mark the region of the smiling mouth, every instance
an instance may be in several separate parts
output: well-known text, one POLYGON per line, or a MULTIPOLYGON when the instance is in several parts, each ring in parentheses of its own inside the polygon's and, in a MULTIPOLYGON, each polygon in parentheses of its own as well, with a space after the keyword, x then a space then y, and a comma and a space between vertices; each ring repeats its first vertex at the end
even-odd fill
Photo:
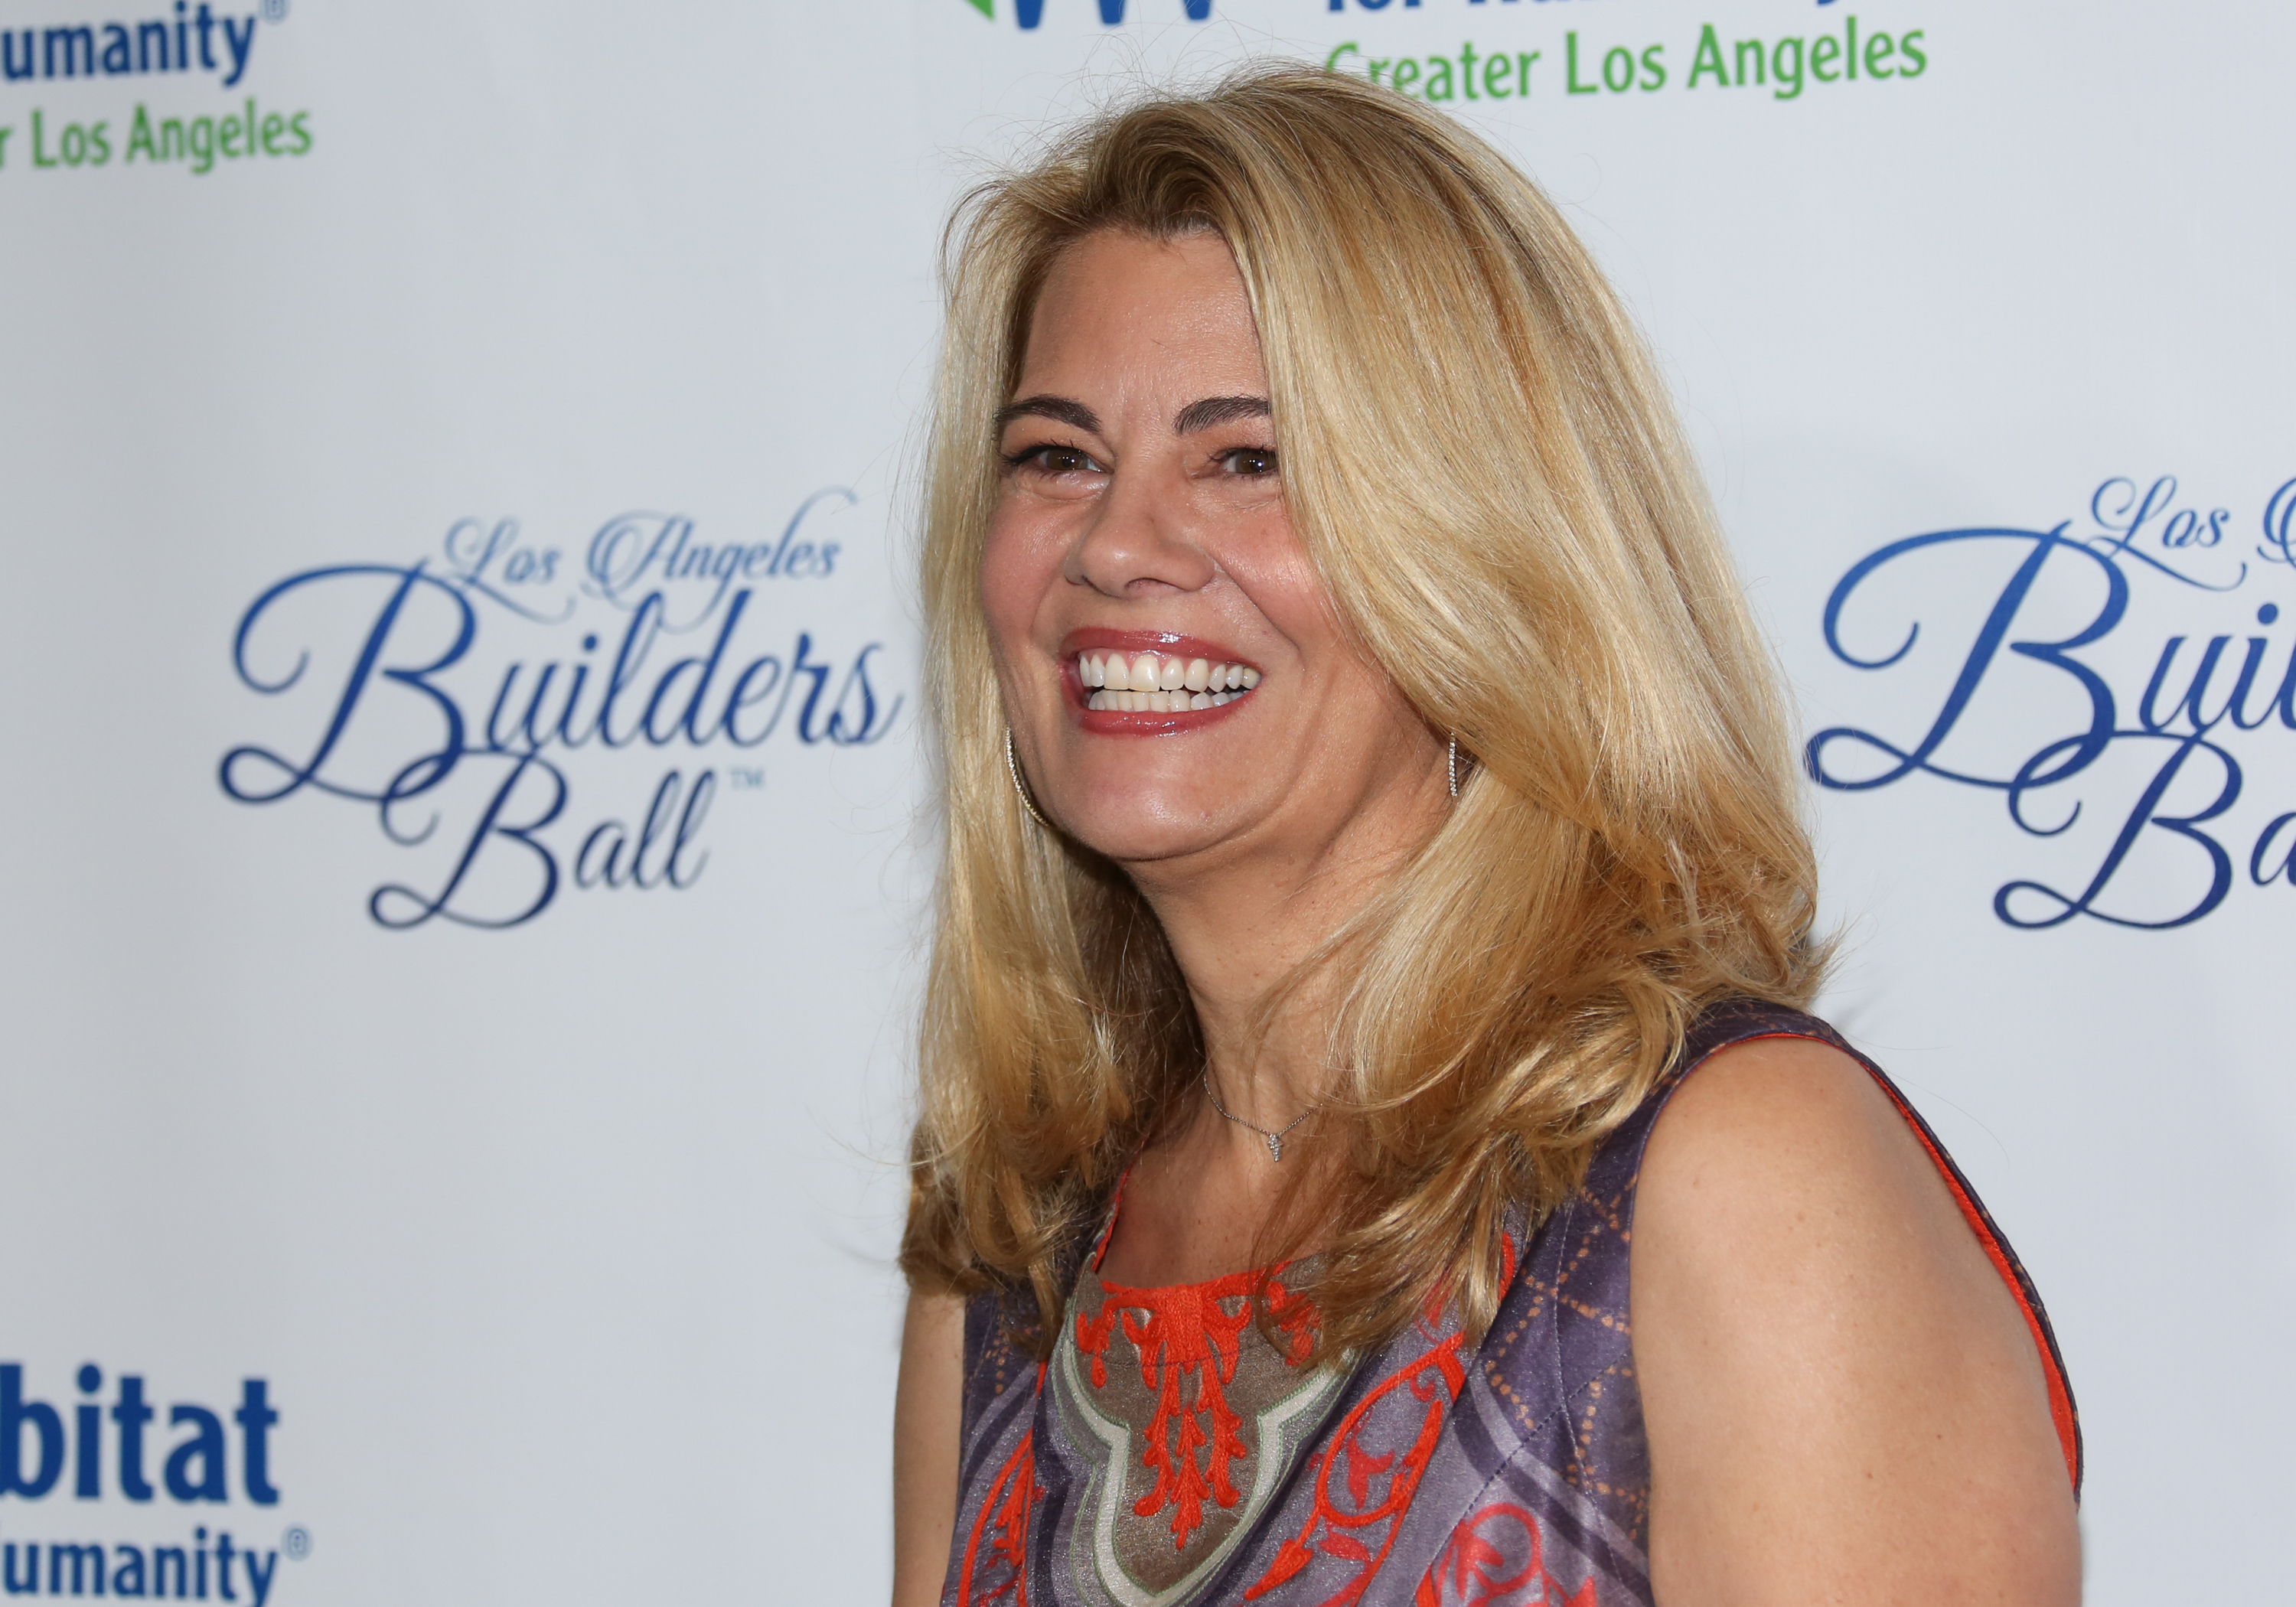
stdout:
POLYGON ((1078 654, 1078 676, 1086 693, 1086 708, 1097 711, 1177 713, 1221 707, 1247 696, 1262 679, 1259 668, 1241 662, 1215 663, 1202 658, 1188 658, 1152 652, 1086 652, 1078 654))

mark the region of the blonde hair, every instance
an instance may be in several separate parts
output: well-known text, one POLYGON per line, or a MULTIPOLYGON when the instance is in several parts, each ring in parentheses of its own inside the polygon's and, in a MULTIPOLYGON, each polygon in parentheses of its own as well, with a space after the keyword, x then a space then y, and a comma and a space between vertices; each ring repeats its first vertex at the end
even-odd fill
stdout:
POLYGON ((926 504, 923 576, 931 714, 939 734, 947 843, 922 1037, 922 1095, 902 1264, 916 1287, 960 1292, 1025 1285, 1056 1320, 1073 1251, 1131 1160, 1199 1101, 1203 1048, 1187 990, 1148 904, 1113 863, 1029 820, 1007 774, 978 570, 998 482, 992 417, 1013 393, 1037 291, 1062 249, 1101 229, 1164 240, 1209 227, 1231 247, 1259 322, 1290 515, 1347 624, 1433 730, 1453 732, 1476 761, 1445 824, 1312 963, 1332 984, 1330 1058, 1338 1083, 1314 1194, 1324 1258, 1314 1287, 1327 1348, 1374 1345, 1442 1300, 1480 1336, 1502 1295, 1502 1220, 1519 1203, 1541 1218, 1576 1186, 1595 1145, 1645 1097, 1701 1006, 1734 995, 1803 1004, 1817 984, 1814 872, 1775 678, 1666 398, 1631 323, 1570 227, 1533 183, 1460 125, 1391 93, 1301 67, 1255 68, 1200 95, 1157 97, 1073 129, 1037 165, 976 190, 948 231, 947 332, 926 504))

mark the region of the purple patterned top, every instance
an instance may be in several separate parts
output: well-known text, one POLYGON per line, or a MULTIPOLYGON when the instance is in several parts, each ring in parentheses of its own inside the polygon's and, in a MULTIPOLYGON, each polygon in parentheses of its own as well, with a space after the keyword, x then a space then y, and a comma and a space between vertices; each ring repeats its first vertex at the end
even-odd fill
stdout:
POLYGON ((1066 1324, 1050 1363, 1039 1365, 1011 1337, 1034 1313, 1025 1297, 982 1295, 967 1308, 959 1507, 944 1607, 1152 1607, 1244 1603, 1294 1607, 1412 1603, 1413 1607, 1648 1607, 1648 1455, 1628 1324, 1629 1236, 1643 1152, 1659 1114, 1685 1078, 1716 1050, 1766 1036, 1817 1038, 1865 1063, 1922 1140, 2026 1315, 2049 1376, 2053 1408, 2076 1488, 2079 1475, 2079 1425, 2045 1312, 2021 1267, 1932 1134, 1882 1072, 1814 1017, 1746 1001, 1708 1012, 1644 1105, 1599 1147, 1581 1189, 1533 1232, 1518 1218, 1507 1230, 1513 1274, 1496 1321, 1480 1346, 1467 1347, 1453 1319, 1419 1323, 1375 1353, 1312 1369, 1296 1365, 1300 1302, 1275 1275, 1269 1297, 1280 1344, 1271 1345, 1249 1317, 1250 1274, 1167 1290, 1133 1290, 1101 1283, 1096 1249, 1083 1256, 1066 1324))

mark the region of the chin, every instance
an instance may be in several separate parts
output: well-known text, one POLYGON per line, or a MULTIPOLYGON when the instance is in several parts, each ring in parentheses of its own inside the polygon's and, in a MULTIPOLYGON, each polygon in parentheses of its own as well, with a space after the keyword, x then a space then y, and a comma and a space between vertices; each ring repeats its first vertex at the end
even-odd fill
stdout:
POLYGON ((1201 807, 1165 811, 1142 808, 1136 797, 1126 808, 1081 810, 1066 817, 1077 840, 1097 853, 1120 864, 1151 863, 1181 858, 1220 847, 1234 835, 1233 826, 1201 807))

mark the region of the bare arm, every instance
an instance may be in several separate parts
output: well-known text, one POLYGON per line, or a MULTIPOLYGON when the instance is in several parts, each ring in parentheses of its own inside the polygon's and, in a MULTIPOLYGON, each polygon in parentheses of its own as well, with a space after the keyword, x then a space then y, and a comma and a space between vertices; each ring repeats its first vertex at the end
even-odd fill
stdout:
POLYGON ((1652 1460, 1651 1544, 1653 1590, 1661 1607, 1871 1607, 1915 1602, 2074 1607, 2079 1597, 2079 1539, 2068 1475, 2051 1420, 2044 1367, 2021 1312, 1913 1133, 1863 1069, 1832 1047, 1804 1040, 1762 1040, 1726 1051, 1693 1076, 1660 1119, 1646 1154, 1635 1224, 1631 1292, 1635 1350, 1652 1460))
POLYGON ((895 1535, 893 1607, 938 1607, 947 1570, 957 1500, 964 1332, 964 1302, 955 1297, 912 1293, 907 1306, 895 1406, 894 1488, 895 1535))

